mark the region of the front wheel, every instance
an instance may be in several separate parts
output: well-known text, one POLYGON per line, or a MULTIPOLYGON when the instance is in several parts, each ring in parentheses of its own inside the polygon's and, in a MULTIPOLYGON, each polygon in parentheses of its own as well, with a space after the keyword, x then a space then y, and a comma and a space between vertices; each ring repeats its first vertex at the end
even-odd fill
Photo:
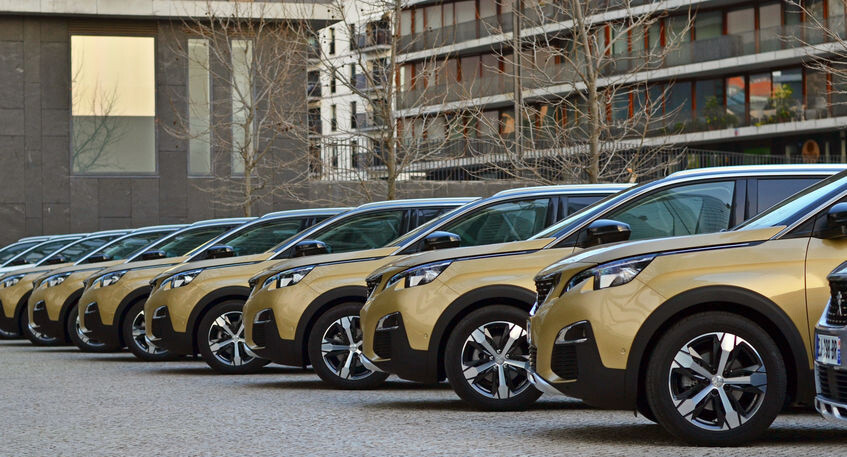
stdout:
POLYGON ((164 348, 158 347, 146 337, 146 327, 144 311, 144 300, 140 300, 129 308, 121 324, 122 338, 130 352, 139 359, 145 361, 163 361, 172 360, 176 357, 164 348))
POLYGON ((446 372, 450 385, 461 398, 480 410, 507 411, 525 409, 535 402, 542 393, 529 383, 529 348, 525 326, 528 318, 527 312, 511 306, 493 305, 474 311, 459 322, 449 337, 444 355, 446 372))
POLYGON ((248 348, 244 336, 244 327, 242 317, 243 301, 235 300, 230 300, 215 305, 205 314, 200 323, 196 337, 197 345, 201 356, 212 369, 223 374, 247 374, 256 372, 271 361, 259 357, 248 348))
POLYGON ((782 355, 772 338, 755 323, 741 316, 723 312, 710 312, 691 316, 672 326, 657 343, 648 363, 645 384, 648 402, 659 423, 673 435, 687 442, 703 446, 735 446, 752 442, 768 428, 780 411, 786 398, 787 375, 782 355))
POLYGON ((310 333, 307 350, 312 365, 315 371, 322 380, 335 387, 345 389, 367 389, 374 388, 382 384, 389 374, 369 370, 362 362, 362 333, 359 315, 362 307, 361 303, 348 303, 333 308, 322 315, 315 323, 310 333))
POLYGON ((78 304, 74 304, 70 310, 66 319, 66 331, 69 336, 72 343, 84 352, 98 352, 96 353, 113 352, 119 350, 120 344, 109 344, 95 339, 82 329, 80 322, 78 308, 78 304))

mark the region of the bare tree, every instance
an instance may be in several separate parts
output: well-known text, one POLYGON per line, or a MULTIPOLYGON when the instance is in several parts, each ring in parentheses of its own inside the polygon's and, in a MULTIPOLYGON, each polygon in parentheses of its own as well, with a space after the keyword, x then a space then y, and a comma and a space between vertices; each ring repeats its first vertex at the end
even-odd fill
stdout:
POLYGON ((205 16, 185 19, 173 27, 171 51, 183 61, 197 69, 209 79, 209 94, 172 94, 171 103, 175 116, 173 123, 164 127, 169 134, 202 148, 206 146, 211 155, 207 179, 197 179, 195 185, 210 196, 212 202, 220 206, 237 208, 246 216, 251 215, 257 202, 267 202, 275 196, 297 200, 302 200, 303 185, 308 179, 307 137, 305 95, 300 88, 306 74, 306 43, 301 40, 303 23, 270 18, 259 4, 235 2, 226 14, 217 14, 210 2, 205 16))
MULTIPOLYGON (((114 170, 120 170, 120 161, 113 157, 112 146, 118 144, 126 133, 126 125, 122 123, 120 117, 114 115, 118 101, 117 88, 106 89, 98 83, 84 99, 82 95, 76 91, 72 91, 72 105, 89 114, 75 119, 72 131, 72 164, 74 173, 85 173, 96 172, 103 168, 114 170)), ((81 68, 76 68, 73 73, 72 80, 72 85, 76 84, 80 77, 81 68)))

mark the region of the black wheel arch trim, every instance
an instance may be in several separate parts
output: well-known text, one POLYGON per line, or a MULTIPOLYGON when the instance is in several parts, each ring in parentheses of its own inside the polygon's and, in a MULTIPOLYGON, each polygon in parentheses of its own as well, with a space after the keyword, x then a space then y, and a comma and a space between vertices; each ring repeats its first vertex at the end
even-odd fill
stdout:
POLYGON ((299 356, 304 366, 308 363, 307 344, 309 333, 315 321, 329 308, 335 304, 353 301, 360 301, 363 305, 367 299, 368 291, 366 286, 344 286, 325 292, 316 298, 308 305, 299 318, 295 332, 294 348, 300 348, 301 353, 299 356))
POLYGON ((461 295, 448 305, 438 318, 432 332, 427 350, 430 368, 436 370, 440 379, 444 377, 443 356, 444 347, 451 331, 462 317, 477 309, 479 304, 498 304, 515 305, 523 308, 528 312, 538 296, 536 292, 519 286, 507 285, 491 285, 472 290, 461 295))
POLYGON ((751 290, 733 286, 705 286, 686 291, 670 298, 650 314, 635 336, 629 353, 625 378, 625 396, 628 408, 635 408, 643 397, 640 393, 644 387, 641 382, 647 361, 648 349, 660 336, 660 330, 685 316, 702 312, 723 310, 738 313, 740 309, 756 314, 767 321, 754 321, 773 337, 783 353, 787 350, 794 361, 785 360, 787 371, 796 373, 796 385, 789 385, 789 396, 803 402, 811 400, 814 393, 814 383, 804 340, 793 322, 779 306, 765 296, 751 290), (704 309, 694 309, 705 304, 714 305, 704 309), (778 334, 772 335, 774 329, 778 334))
POLYGON ((60 311, 59 322, 67 332, 67 321, 70 317, 69 314, 72 307, 78 302, 81 297, 84 290, 83 288, 79 288, 70 294, 66 299, 62 305, 60 311))
MULTIPOLYGON (((130 307, 142 299, 146 299, 152 293, 152 287, 148 285, 144 285, 134 290, 125 296, 121 301, 116 309, 114 316, 112 325, 117 327, 120 335, 123 323, 123 322, 130 307)), ((123 339, 123 335, 121 335, 121 339, 123 339)))
POLYGON ((186 327, 186 335, 196 347, 196 340, 195 336, 197 328, 202 317, 211 307, 220 302, 227 299, 241 298, 246 301, 250 294, 250 288, 246 286, 229 286, 211 291, 198 301, 193 308, 189 316, 186 327))
MULTIPOLYGON (((14 321, 20 325, 23 314, 27 312, 27 308, 29 299, 32 293, 32 290, 29 290, 20 298, 16 306, 15 310, 13 314, 14 321)), ((20 327, 20 331, 24 331, 24 329, 20 327)))

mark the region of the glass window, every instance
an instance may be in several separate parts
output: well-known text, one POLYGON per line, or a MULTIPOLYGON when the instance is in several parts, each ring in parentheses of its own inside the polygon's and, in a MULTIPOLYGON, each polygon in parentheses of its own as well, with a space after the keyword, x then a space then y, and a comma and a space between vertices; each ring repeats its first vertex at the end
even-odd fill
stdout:
POLYGON ((781 13, 781 2, 773 2, 775 3, 764 4, 759 6, 759 26, 760 30, 766 30, 781 26, 782 22, 781 13))
POLYGON ((436 29, 442 27, 441 8, 440 4, 436 5, 432 5, 425 8, 425 17, 427 29, 436 29))
POLYGON ((252 225, 221 240, 218 244, 227 245, 233 248, 236 256, 250 255, 259 254, 267 251, 299 232, 302 228, 302 221, 299 219, 278 219, 252 225))
POLYGON ((729 228, 735 185, 734 181, 703 183, 679 186, 657 192, 610 213, 605 218, 620 221, 630 225, 632 233, 629 239, 634 240, 717 232, 729 228))
POLYGON ((766 118, 766 109, 769 103, 771 92, 771 75, 768 73, 750 75, 749 99, 751 123, 757 123, 764 122, 766 118))
POLYGON ((805 117, 810 119, 821 118, 825 117, 828 109, 827 96, 827 89, 826 74, 817 71, 806 69, 806 98, 807 112, 805 117))
POLYGON ((726 83, 726 97, 727 111, 736 117, 736 120, 743 123, 746 118, 746 111, 745 78, 742 76, 727 78, 726 83))
POLYGON ((412 10, 404 10, 401 12, 400 29, 400 35, 404 36, 408 35, 412 33, 412 10))
POLYGON ((666 20, 666 43, 684 43, 690 41, 691 31, 688 27, 689 23, 689 19, 688 15, 680 15, 671 17, 666 20))
POLYGON ((14 257, 40 243, 38 242, 26 242, 28 243, 23 243, 12 245, 3 250, 0 254, 0 264, 2 264, 14 257))
POLYGON ((803 77, 801 68, 772 71, 772 80, 774 95, 778 89, 782 89, 785 93, 783 96, 788 104, 798 108, 802 99, 802 85, 803 77))
POLYGON ((727 24, 727 34, 738 34, 753 31, 755 28, 755 9, 751 7, 730 11, 728 11, 726 16, 727 24))
POLYGON ((719 11, 713 11, 711 12, 699 13, 695 16, 694 23, 695 40, 704 40, 718 37, 722 35, 723 27, 722 28, 723 17, 723 13, 719 11))
POLYGON ((62 248, 75 240, 71 239, 65 239, 45 243, 40 246, 35 248, 24 255, 25 263, 32 264, 41 260, 46 256, 62 248))
POLYGON ((709 120, 716 116, 720 116, 724 104, 723 83, 725 81, 718 79, 706 80, 697 81, 695 89, 696 93, 696 102, 697 116, 709 120))
POLYGON ((766 210, 775 204, 804 189, 818 182, 820 179, 806 178, 793 178, 791 179, 758 179, 757 186, 757 205, 758 213, 766 210))
POLYGON ((466 0, 454 3, 455 9, 456 24, 472 21, 476 20, 475 2, 472 0, 466 0))
POLYGON ((72 129, 71 166, 73 174, 152 174, 156 172, 155 85, 154 37, 124 37, 75 35, 71 37, 71 63, 72 129))
POLYGON ((415 219, 415 227, 420 226, 425 223, 429 221, 434 219, 439 216, 456 208, 449 207, 437 207, 435 208, 421 208, 416 210, 414 215, 415 219))
POLYGON ((480 56, 473 56, 471 57, 467 57, 461 58, 460 64, 461 76, 461 80, 464 82, 471 82, 475 80, 479 76, 480 56))
POLYGON ((211 157, 210 140, 211 136, 210 121, 210 89, 209 56, 208 41, 204 39, 188 39, 188 85, 189 145, 189 160, 188 171, 190 175, 211 175, 211 157))
POLYGON ((164 252, 166 257, 178 257, 186 255, 196 248, 231 229, 233 226, 213 226, 211 227, 203 227, 185 231, 170 238, 160 245, 151 246, 150 250, 159 250, 164 252))
POLYGON ((445 226, 442 230, 456 234, 461 237, 461 246, 474 246, 523 240, 543 230, 548 225, 549 198, 506 202, 492 205, 469 214, 445 226))
POLYGON ((245 168, 245 162, 251 161, 254 156, 255 141, 253 141, 253 128, 251 112, 254 108, 253 103, 251 72, 253 57, 251 40, 236 39, 231 41, 232 77, 231 89, 232 95, 232 175, 243 175, 245 168))
POLYGON ((56 253, 65 257, 67 262, 76 262, 88 253, 100 248, 108 242, 117 238, 122 235, 114 235, 110 236, 107 236, 95 238, 84 239, 64 248, 56 253))
POLYGON ((118 241, 111 245, 104 248, 102 252, 110 260, 121 260, 130 257, 146 248, 147 246, 173 231, 165 231, 163 232, 151 232, 129 236, 118 241))
POLYGON ((330 252, 335 253, 347 252, 359 250, 379 248, 402 235, 403 210, 361 214, 352 217, 333 226, 324 232, 313 238, 326 243, 330 252))
POLYGON ((479 0, 479 17, 484 18, 494 16, 497 14, 497 9, 496 4, 494 0, 479 0))
POLYGON ((600 200, 603 197, 597 196, 592 196, 576 197, 570 196, 572 197, 567 197, 567 214, 564 216, 568 216, 579 211, 588 206, 600 200))
POLYGON ((679 122, 685 122, 691 118, 692 105, 691 100, 691 82, 679 82, 673 84, 668 90, 666 98, 665 109, 666 114, 679 122))

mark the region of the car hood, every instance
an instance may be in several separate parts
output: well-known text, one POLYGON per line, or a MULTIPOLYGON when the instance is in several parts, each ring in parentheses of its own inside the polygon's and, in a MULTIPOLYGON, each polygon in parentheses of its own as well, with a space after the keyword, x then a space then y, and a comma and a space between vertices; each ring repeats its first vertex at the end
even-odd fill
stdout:
POLYGON ((104 269, 97 273, 98 276, 118 271, 131 270, 146 268, 158 267, 175 266, 185 261, 189 256, 178 256, 180 257, 175 257, 141 261, 128 262, 115 265, 104 269))
POLYGON ((713 248, 721 246, 766 241, 781 231, 784 227, 780 226, 753 230, 743 230, 722 232, 707 234, 655 239, 638 241, 616 243, 592 248, 569 256, 543 269, 538 273, 538 277, 545 276, 566 270, 571 269, 574 264, 595 265, 629 257, 673 251, 703 248, 713 248))
POLYGON ((38 273, 52 272, 56 269, 72 266, 73 263, 68 262, 64 263, 49 265, 33 266, 25 268, 14 270, 4 273, 0 273, 0 278, 6 276, 10 276, 22 274, 26 275, 38 273))
POLYGON ((377 277, 389 272, 404 270, 419 265, 445 260, 508 253, 512 252, 535 251, 543 248, 552 242, 553 238, 536 239, 478 246, 436 250, 423 252, 402 256, 373 272, 370 276, 377 277))
POLYGON ((190 270, 217 267, 223 267, 241 265, 261 262, 266 260, 275 253, 272 251, 258 254, 223 258, 189 262, 184 262, 174 266, 166 270, 154 278, 154 282, 164 278, 169 277, 177 273, 190 270))
POLYGON ((48 276, 64 273, 72 273, 83 271, 89 271, 98 270, 120 264, 125 263, 125 258, 120 260, 115 260, 93 263, 87 263, 76 265, 72 265, 47 271, 37 278, 38 281, 48 276))
POLYGON ((397 247, 383 247, 374 249, 332 254, 326 254, 309 256, 287 259, 275 263, 252 278, 251 281, 257 281, 270 276, 278 272, 302 266, 323 264, 339 262, 346 262, 384 257, 390 255, 396 251, 397 247))

